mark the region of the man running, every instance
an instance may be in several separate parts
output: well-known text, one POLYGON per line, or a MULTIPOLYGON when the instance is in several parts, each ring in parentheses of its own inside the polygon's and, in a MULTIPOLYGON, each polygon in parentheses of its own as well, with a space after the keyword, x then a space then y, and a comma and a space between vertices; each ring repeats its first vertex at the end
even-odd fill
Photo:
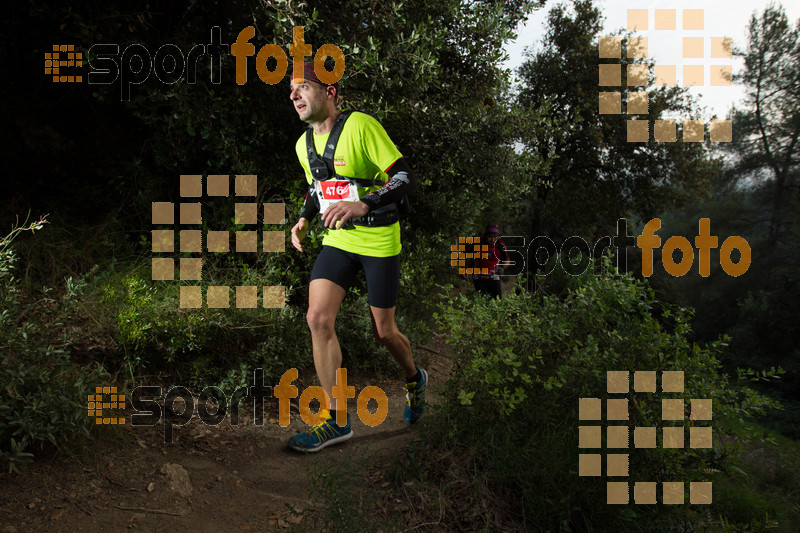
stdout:
POLYGON ((332 393, 343 357, 334 327, 341 303, 360 268, 365 272, 374 335, 389 351, 399 364, 406 378, 407 398, 403 421, 410 424, 417 421, 423 413, 428 373, 415 365, 408 339, 398 330, 395 320, 400 271, 400 229, 397 220, 397 205, 415 185, 411 169, 377 120, 363 113, 355 112, 343 116, 338 107, 339 86, 322 83, 314 72, 313 62, 304 63, 304 80, 292 79, 290 98, 301 120, 309 124, 313 132, 304 134, 296 143, 297 156, 304 170, 309 189, 298 221, 291 231, 292 244, 300 251, 311 220, 321 211, 321 222, 325 229, 322 249, 312 269, 307 320, 311 332, 314 364, 321 385, 331 402, 329 413, 324 407, 320 412, 321 424, 289 439, 289 446, 298 451, 313 452, 351 437, 350 419, 337 421, 337 409, 346 409, 346 405, 338 405, 332 393), (331 131, 340 131, 338 139, 329 139, 331 131), (332 158, 325 157, 334 148, 332 158), (313 139, 312 148, 306 143, 313 139))

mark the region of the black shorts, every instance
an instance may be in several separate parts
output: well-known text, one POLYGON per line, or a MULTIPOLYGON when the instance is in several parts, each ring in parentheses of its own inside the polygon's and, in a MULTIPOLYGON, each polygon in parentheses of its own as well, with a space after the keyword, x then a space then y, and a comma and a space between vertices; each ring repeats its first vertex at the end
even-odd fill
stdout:
POLYGON ((346 291, 351 287, 359 270, 363 268, 366 278, 369 305, 379 308, 391 308, 396 306, 399 292, 400 268, 400 255, 385 257, 372 257, 349 252, 330 246, 323 246, 321 251, 317 257, 311 273, 311 280, 322 278, 333 282, 340 286, 346 291))

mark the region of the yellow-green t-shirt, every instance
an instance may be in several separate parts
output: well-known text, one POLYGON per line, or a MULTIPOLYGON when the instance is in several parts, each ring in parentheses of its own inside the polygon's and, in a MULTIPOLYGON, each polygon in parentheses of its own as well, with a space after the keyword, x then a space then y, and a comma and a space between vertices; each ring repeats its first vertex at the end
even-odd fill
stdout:
MULTIPOLYGON (((345 122, 334 153, 334 168, 338 176, 380 181, 384 183, 389 179, 386 171, 402 156, 380 123, 371 116, 358 112, 352 112, 345 122)), ((399 254, 401 250, 399 222, 390 225, 374 227, 356 226, 351 229, 325 229, 323 245, 332 246, 350 252, 373 257, 387 257, 399 254)), ((296 144, 296 153, 305 173, 308 184, 312 183, 306 147, 306 136, 305 131, 296 144)), ((323 153, 329 133, 321 135, 314 134, 314 142, 317 155, 323 153)), ((358 187, 360 198, 380 187, 381 186, 358 187)))

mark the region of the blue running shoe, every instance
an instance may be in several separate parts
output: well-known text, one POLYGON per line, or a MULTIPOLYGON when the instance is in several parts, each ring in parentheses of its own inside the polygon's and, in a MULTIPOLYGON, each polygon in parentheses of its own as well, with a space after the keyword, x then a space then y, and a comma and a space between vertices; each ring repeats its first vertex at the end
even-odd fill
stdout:
POLYGON ((352 437, 353 433, 350 424, 350 418, 348 414, 346 426, 341 426, 337 425, 334 419, 329 417, 322 423, 304 432, 298 434, 290 438, 288 443, 289 447, 297 451, 307 453, 316 452, 330 445, 342 442, 352 437))
POLYGON ((406 405, 403 418, 405 423, 412 424, 419 420, 425 409, 425 396, 428 379, 428 374, 424 369, 418 368, 422 377, 419 382, 406 382, 407 391, 406 400, 406 405))

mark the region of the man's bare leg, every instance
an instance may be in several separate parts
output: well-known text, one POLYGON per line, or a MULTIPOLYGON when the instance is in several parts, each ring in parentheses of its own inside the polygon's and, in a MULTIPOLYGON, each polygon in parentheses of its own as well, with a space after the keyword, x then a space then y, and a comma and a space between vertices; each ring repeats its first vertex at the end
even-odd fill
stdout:
POLYGON ((319 278, 311 281, 309 288, 309 306, 307 314, 307 322, 311 331, 313 356, 315 367, 321 386, 325 391, 331 401, 331 409, 337 409, 337 402, 332 394, 332 390, 336 383, 336 370, 341 367, 342 359, 341 349, 334 327, 337 314, 346 292, 342 287, 327 279, 319 278))
POLYGON ((377 340, 386 347, 398 363, 403 371, 406 379, 414 377, 417 372, 414 362, 409 340, 398 330, 395 320, 395 311, 396 307, 388 308, 379 308, 370 306, 371 315, 373 327, 373 332, 377 340))

